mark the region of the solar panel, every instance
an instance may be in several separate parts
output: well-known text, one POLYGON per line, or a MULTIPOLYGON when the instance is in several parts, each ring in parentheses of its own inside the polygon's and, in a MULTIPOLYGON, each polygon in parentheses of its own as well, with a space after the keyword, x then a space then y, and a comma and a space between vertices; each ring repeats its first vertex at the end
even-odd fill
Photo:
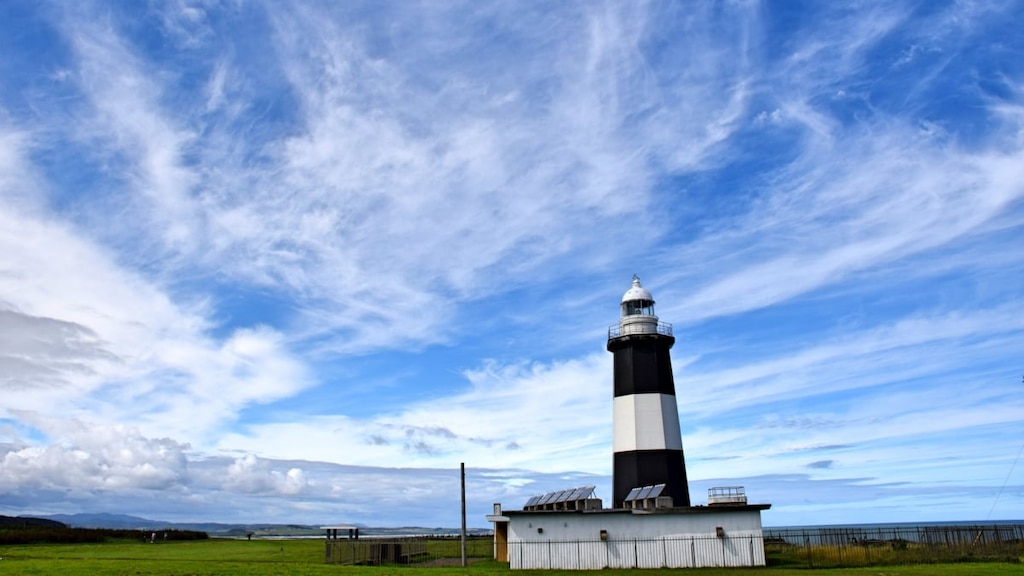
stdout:
POLYGON ((576 501, 588 499, 592 496, 596 486, 583 486, 585 487, 576 488, 573 493, 569 499, 571 501, 576 501))
POLYGON ((555 491, 544 494, 531 497, 524 506, 524 509, 540 507, 553 504, 570 503, 588 499, 594 494, 595 486, 586 486, 555 491))
POLYGON ((645 498, 655 498, 661 495, 664 491, 667 485, 663 483, 662 484, 658 484, 651 487, 651 490, 645 498))
POLYGON ((632 488, 623 501, 629 502, 659 497, 663 493, 667 485, 663 483, 661 484, 638 487, 632 488))

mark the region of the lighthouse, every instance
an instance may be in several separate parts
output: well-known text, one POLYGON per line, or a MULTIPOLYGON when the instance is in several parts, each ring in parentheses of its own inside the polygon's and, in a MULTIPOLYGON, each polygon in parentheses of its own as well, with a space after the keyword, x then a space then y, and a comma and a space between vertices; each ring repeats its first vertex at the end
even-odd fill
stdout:
POLYGON ((676 568, 766 566, 761 515, 771 504, 748 504, 743 486, 712 487, 708 492, 707 505, 690 505, 670 353, 675 341, 670 324, 660 322, 654 311, 654 298, 635 275, 631 287, 622 298, 620 322, 608 329, 607 350, 613 354, 614 367, 612 507, 604 508, 592 485, 533 495, 520 510, 504 510, 500 503, 494 503, 494 513, 486 518, 494 524, 494 558, 516 569, 596 570, 606 568, 676 568))
POLYGON ((622 296, 620 322, 608 330, 607 350, 614 356, 613 446, 613 507, 622 507, 633 489, 653 486, 660 490, 660 496, 672 498, 672 507, 689 507, 690 503, 670 353, 675 341, 670 324, 660 322, 654 311, 655 302, 650 292, 642 286, 639 278, 634 275, 631 288, 622 296))

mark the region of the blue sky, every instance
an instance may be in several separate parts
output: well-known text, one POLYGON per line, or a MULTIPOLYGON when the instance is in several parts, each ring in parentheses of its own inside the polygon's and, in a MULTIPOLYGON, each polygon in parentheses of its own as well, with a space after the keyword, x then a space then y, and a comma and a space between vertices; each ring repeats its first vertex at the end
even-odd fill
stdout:
POLYGON ((469 524, 482 527, 493 501, 518 509, 532 494, 591 484, 608 503, 611 467, 611 358, 603 346, 634 273, 655 296, 660 319, 675 325, 674 369, 692 500, 702 504, 711 486, 744 485, 751 501, 771 503, 765 525, 1024 519, 1024 24, 1020 2, 309 2, 301 1, 15 2, 0 6, 0 514, 113 512, 176 520, 459 526, 459 462, 466 462, 469 524))

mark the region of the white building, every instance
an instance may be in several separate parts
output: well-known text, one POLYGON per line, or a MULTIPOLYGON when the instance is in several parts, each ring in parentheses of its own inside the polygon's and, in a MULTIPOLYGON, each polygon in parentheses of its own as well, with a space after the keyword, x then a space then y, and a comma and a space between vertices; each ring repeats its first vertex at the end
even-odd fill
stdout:
POLYGON ((639 503, 636 508, 602 509, 599 500, 588 499, 581 506, 570 501, 555 509, 503 511, 496 505, 495 514, 487 517, 495 525, 495 559, 509 562, 512 569, 685 568, 765 566, 760 511, 770 508, 768 504, 747 505, 741 488, 731 487, 726 489, 712 489, 711 502, 718 502, 714 494, 722 490, 729 491, 724 503, 713 503, 706 506, 658 507, 656 497, 639 503))

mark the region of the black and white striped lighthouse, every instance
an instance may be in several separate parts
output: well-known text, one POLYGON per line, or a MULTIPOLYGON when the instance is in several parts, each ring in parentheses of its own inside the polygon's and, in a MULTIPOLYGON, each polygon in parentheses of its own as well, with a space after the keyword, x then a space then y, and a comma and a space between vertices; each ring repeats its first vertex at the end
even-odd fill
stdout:
POLYGON ((661 496, 671 496, 673 507, 686 507, 690 504, 670 354, 670 350, 675 341, 670 324, 660 322, 654 311, 655 302, 650 292, 642 287, 638 277, 634 275, 632 287, 622 297, 620 322, 609 329, 607 350, 614 354, 613 479, 613 507, 620 508, 633 488, 665 484, 661 496))

